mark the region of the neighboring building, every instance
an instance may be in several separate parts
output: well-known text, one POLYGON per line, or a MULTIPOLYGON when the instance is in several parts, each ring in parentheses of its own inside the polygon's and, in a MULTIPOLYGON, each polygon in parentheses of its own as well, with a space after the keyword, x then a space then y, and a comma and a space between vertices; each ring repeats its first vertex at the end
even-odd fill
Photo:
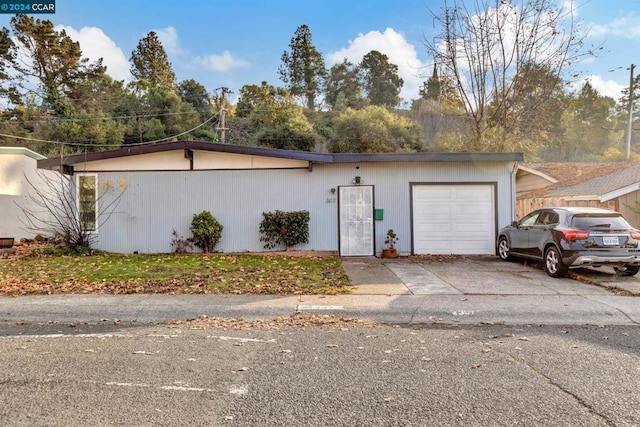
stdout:
POLYGON ((36 213, 44 219, 49 218, 49 213, 45 211, 32 200, 38 192, 48 193, 50 187, 43 180, 58 180, 58 174, 50 171, 37 169, 37 161, 45 159, 45 157, 26 148, 20 147, 0 147, 0 237, 12 237, 17 241, 23 238, 33 238, 37 232, 28 230, 25 226, 23 209, 36 213))
POLYGON ((179 236, 190 237, 189 229, 193 215, 206 210, 211 212, 225 228, 217 249, 224 252, 264 251, 258 228, 263 212, 279 210, 306 210, 310 212, 310 242, 293 248, 298 250, 335 251, 344 256, 372 255, 381 253, 387 229, 394 229, 399 237, 397 247, 401 254, 494 254, 496 230, 512 221, 515 216, 515 172, 522 153, 433 153, 337 154, 302 152, 201 142, 182 141, 125 148, 113 151, 92 153, 39 161, 38 167, 61 170, 72 175, 81 189, 81 213, 96 229, 96 249, 121 253, 156 253, 171 252, 172 231, 176 230, 179 236))
POLYGON ((543 163, 524 166, 519 166, 516 180, 517 196, 516 208, 518 219, 532 210, 540 207, 561 206, 584 206, 601 207, 619 211, 636 227, 640 227, 640 164, 631 162, 621 162, 617 163, 543 163))

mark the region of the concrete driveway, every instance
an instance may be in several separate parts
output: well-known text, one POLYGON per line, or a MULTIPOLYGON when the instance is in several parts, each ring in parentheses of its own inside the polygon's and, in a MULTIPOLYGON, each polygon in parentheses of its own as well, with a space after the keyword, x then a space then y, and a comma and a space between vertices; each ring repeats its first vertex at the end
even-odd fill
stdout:
POLYGON ((548 276, 539 265, 527 261, 505 262, 494 256, 479 256, 477 257, 445 257, 439 258, 403 257, 396 259, 386 259, 371 257, 346 257, 342 259, 344 269, 355 288, 353 294, 370 295, 573 295, 588 296, 609 295, 613 292, 621 292, 640 295, 640 276, 626 277, 617 276, 610 268, 571 270, 580 280, 569 278, 557 279, 548 276))

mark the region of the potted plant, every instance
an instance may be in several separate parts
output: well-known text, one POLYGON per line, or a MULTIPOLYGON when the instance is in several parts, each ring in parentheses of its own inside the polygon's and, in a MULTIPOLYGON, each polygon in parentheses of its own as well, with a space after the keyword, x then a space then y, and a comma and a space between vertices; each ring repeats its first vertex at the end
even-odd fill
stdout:
POLYGON ((387 232, 385 241, 384 242, 386 246, 382 251, 382 258, 398 258, 398 253, 395 247, 395 243, 399 240, 397 236, 393 229, 389 229, 387 232))

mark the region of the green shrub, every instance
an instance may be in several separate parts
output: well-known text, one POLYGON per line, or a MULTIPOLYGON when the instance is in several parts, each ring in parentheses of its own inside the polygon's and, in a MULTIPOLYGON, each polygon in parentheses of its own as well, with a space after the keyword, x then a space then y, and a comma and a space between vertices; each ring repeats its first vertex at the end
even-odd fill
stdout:
POLYGON ((284 244, 286 251, 289 251, 290 247, 300 243, 308 243, 309 239, 309 220, 310 216, 308 211, 291 211, 289 212, 276 210, 275 212, 263 212, 263 219, 260 224, 261 242, 266 242, 264 249, 270 249, 276 246, 284 244))
POLYGON ((202 249, 204 253, 212 252, 219 241, 222 233, 223 227, 210 212, 204 211, 199 214, 194 214, 190 229, 193 235, 192 240, 195 245, 202 249))

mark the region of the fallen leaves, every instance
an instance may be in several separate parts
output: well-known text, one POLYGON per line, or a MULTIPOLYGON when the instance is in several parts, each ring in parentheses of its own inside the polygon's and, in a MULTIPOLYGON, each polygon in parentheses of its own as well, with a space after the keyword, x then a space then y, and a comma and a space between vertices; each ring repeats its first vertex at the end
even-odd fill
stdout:
POLYGON ((330 326, 343 329, 346 325, 354 325, 368 327, 378 326, 380 323, 358 319, 352 319, 330 315, 307 315, 295 314, 288 317, 277 317, 273 319, 258 319, 252 320, 239 318, 228 318, 201 316, 200 318, 184 320, 174 320, 166 322, 168 326, 196 329, 216 328, 245 330, 246 329, 279 329, 303 327, 324 326, 330 326))

